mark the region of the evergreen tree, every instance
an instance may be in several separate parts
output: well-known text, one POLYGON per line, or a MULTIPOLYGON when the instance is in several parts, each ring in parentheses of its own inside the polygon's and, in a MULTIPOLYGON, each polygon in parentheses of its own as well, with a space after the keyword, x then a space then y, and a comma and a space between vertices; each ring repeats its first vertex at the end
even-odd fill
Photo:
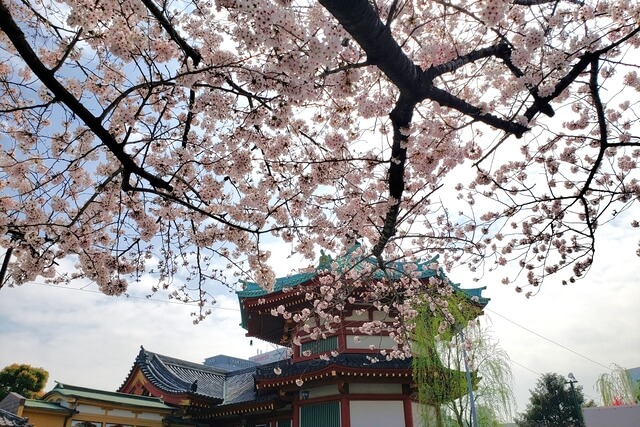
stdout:
POLYGON ((585 401, 581 386, 570 387, 569 383, 563 376, 556 373, 546 373, 538 381, 535 389, 531 391, 530 403, 526 406, 526 410, 516 421, 517 425, 523 427, 540 427, 544 426, 555 427, 570 427, 583 426, 581 408, 585 401))
POLYGON ((11 392, 15 392, 27 398, 34 398, 40 395, 47 382, 49 375, 48 371, 44 370, 43 368, 33 367, 27 364, 14 364, 4 367, 0 372, 0 401, 11 392))

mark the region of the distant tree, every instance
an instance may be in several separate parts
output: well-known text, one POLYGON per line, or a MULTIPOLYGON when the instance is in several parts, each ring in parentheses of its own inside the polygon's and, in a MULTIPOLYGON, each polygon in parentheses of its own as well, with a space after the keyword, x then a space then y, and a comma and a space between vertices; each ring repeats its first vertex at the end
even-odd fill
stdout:
POLYGON ((535 389, 531 391, 530 403, 528 404, 524 413, 520 414, 520 418, 516 419, 516 425, 523 427, 540 427, 544 426, 563 427, 567 427, 582 426, 581 408, 584 404, 585 400, 581 386, 576 386, 573 394, 566 380, 563 376, 556 373, 545 373, 538 381, 535 389))
POLYGON ((0 400, 12 392, 16 392, 25 397, 30 398, 34 398, 40 396, 47 382, 49 375, 48 371, 42 368, 36 367, 26 364, 13 364, 3 368, 0 372, 0 400))

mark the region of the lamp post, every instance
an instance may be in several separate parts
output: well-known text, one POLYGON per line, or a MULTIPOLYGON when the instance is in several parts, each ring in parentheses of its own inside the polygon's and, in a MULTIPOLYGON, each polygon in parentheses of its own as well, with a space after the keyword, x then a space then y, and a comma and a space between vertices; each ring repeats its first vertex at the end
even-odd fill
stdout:
POLYGON ((467 384, 470 407, 472 427, 478 427, 478 422, 474 396, 473 391, 473 386, 471 376, 467 359, 467 354, 464 343, 464 334, 461 326, 458 324, 459 334, 463 343, 462 344, 463 357, 465 369, 465 375, 467 384))
POLYGON ((575 391, 574 384, 578 382, 574 375, 570 372, 568 375, 569 380, 565 382, 570 385, 572 399, 576 412, 578 419, 578 427, 584 427, 583 419, 582 414, 581 408, 577 399, 577 396, 575 391))

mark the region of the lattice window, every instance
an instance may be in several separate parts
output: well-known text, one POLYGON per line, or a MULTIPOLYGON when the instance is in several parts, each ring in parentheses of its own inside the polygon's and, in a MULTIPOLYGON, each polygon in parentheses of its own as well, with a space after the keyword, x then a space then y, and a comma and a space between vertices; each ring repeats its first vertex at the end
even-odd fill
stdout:
POLYGON ((323 403, 304 405, 300 407, 300 425, 303 427, 341 427, 340 410, 340 401, 332 401, 323 403))
POLYGON ((338 336, 332 336, 325 339, 321 339, 319 340, 306 342, 301 345, 301 352, 310 351, 311 354, 316 354, 328 352, 338 349, 338 336))

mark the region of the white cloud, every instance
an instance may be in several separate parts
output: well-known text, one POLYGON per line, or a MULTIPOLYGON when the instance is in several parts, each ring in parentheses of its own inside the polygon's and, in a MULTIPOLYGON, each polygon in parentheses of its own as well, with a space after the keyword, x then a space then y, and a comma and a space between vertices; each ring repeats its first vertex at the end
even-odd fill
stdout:
POLYGON ((200 363, 207 357, 219 354, 248 358, 254 352, 239 325, 240 317, 232 296, 221 295, 218 299, 220 308, 214 308, 211 317, 199 325, 193 325, 190 313, 195 307, 155 300, 116 298, 89 292, 33 284, 20 287, 3 289, 0 294, 0 367, 13 363, 26 363, 45 368, 50 372, 50 388, 53 380, 114 391, 126 377, 142 344, 148 350, 200 363))

